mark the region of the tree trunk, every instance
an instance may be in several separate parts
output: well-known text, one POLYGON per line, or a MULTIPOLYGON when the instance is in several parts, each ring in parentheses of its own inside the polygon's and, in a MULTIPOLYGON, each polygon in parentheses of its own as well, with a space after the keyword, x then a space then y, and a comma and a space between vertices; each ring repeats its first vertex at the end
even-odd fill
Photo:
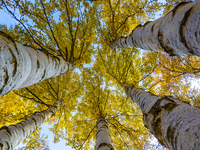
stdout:
POLYGON ((4 33, 0 31, 0 95, 3 95, 9 92, 9 91, 29 86, 49 78, 57 76, 63 73, 63 74, 73 69, 72 65, 64 60, 63 58, 54 56, 39 50, 34 50, 33 48, 26 46, 24 46, 16 42, 10 37, 4 33))
POLYGON ((200 109, 178 100, 171 97, 159 97, 152 94, 141 89, 135 87, 127 86, 129 85, 124 85, 126 92, 131 98, 140 108, 143 113, 144 124, 159 141, 163 145, 171 150, 200 150, 200 109))
POLYGON ((96 140, 96 143, 95 150, 114 150, 113 146, 112 145, 110 136, 109 131, 109 129, 106 121, 104 116, 99 116, 96 124, 97 124, 96 140))
POLYGON ((58 100, 54 105, 46 110, 41 112, 37 112, 26 120, 14 125, 8 126, 4 126, 1 128, 0 129, 0 150, 11 150, 26 138, 34 131, 35 131, 37 127, 38 127, 45 121, 53 116, 56 112, 57 108, 60 104, 61 102, 58 100))
POLYGON ((177 5, 171 12, 155 21, 145 23, 144 25, 140 25, 135 28, 130 35, 118 39, 113 42, 109 47, 113 49, 119 47, 136 47, 141 48, 146 50, 159 51, 164 51, 171 55, 178 55, 187 54, 200 56, 200 0, 195 2, 183 2, 177 5))

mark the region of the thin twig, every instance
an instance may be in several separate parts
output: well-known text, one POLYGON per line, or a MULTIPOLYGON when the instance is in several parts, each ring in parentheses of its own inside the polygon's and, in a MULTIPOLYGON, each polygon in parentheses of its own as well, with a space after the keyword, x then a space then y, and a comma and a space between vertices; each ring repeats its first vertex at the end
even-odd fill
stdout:
POLYGON ((41 104, 43 104, 47 106, 47 107, 51 107, 51 105, 49 105, 44 102, 37 96, 27 88, 25 88, 25 89, 39 100, 41 104))

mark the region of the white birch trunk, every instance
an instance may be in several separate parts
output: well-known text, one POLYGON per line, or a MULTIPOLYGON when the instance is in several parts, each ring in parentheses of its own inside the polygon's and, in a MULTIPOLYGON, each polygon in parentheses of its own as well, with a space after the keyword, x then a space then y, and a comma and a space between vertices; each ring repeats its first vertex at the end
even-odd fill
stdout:
POLYGON ((46 110, 41 112, 37 112, 26 120, 14 125, 9 126, 5 126, 1 128, 0 129, 0 150, 11 150, 26 138, 34 131, 35 131, 37 127, 38 127, 45 121, 53 116, 56 112, 57 108, 60 104, 61 102, 58 100, 54 105, 46 110))
POLYGON ((178 100, 171 97, 159 97, 152 94, 136 87, 132 87, 125 85, 126 92, 137 105, 139 106, 143 113, 144 124, 159 141, 163 145, 171 150, 200 150, 200 109, 178 100))
POLYGON ((96 143, 95 150, 114 150, 113 146, 112 145, 110 136, 109 131, 108 125, 105 119, 105 117, 101 116, 99 116, 96 124, 97 124, 96 140, 96 143))
POLYGON ((62 72, 63 74, 73 69, 72 65, 67 62, 62 58, 60 57, 56 57, 46 53, 39 50, 35 50, 32 48, 27 46, 23 46, 23 45, 16 42, 10 37, 4 33, 0 31, 0 95, 3 95, 9 92, 9 91, 25 87, 32 85, 49 78, 57 76, 59 76, 62 72))
POLYGON ((193 2, 181 3, 174 8, 171 12, 155 21, 151 22, 147 22, 146 24, 137 26, 132 32, 131 34, 126 37, 119 38, 113 42, 109 47, 113 49, 119 47, 136 47, 141 48, 146 50, 159 51, 164 51, 171 55, 180 55, 185 54, 196 55, 200 56, 200 1, 193 2))

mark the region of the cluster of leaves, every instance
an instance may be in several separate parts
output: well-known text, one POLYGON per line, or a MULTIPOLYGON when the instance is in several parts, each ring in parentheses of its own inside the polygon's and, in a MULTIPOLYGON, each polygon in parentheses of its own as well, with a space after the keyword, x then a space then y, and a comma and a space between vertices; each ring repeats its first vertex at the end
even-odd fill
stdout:
POLYGON ((7 125, 7 126, 13 124, 17 123, 24 120, 25 119, 30 116, 36 111, 38 110, 38 109, 33 101, 27 99, 23 99, 23 98, 17 95, 13 92, 10 92, 9 94, 2 96, 1 95, 0 102, 0 107, 1 113, 0 118, 1 122, 0 123, 0 127, 7 125))

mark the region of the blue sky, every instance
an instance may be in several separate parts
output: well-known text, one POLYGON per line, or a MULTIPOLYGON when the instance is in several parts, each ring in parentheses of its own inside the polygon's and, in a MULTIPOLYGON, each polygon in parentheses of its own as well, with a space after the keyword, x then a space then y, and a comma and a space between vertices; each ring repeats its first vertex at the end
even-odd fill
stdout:
POLYGON ((0 9, 0 24, 4 24, 8 26, 10 26, 12 24, 16 24, 16 22, 13 18, 12 19, 10 15, 3 10, 0 9))

